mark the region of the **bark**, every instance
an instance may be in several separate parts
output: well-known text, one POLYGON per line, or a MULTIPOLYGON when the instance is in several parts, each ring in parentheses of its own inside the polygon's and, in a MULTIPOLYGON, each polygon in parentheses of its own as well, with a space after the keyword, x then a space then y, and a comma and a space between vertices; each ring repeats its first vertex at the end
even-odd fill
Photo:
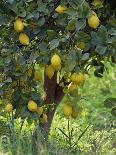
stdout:
POLYGON ((45 94, 46 94, 44 99, 45 103, 46 104, 50 104, 54 103, 55 105, 55 107, 53 111, 49 110, 47 114, 48 122, 44 124, 40 123, 38 128, 34 130, 32 137, 32 144, 33 142, 32 149, 33 155, 36 155, 38 152, 39 147, 42 146, 44 149, 46 146, 46 145, 44 141, 45 140, 45 142, 48 138, 48 134, 49 136, 50 129, 54 115, 57 107, 61 101, 64 96, 63 89, 63 87, 58 84, 57 83, 57 73, 56 71, 54 75, 50 80, 44 73, 44 88, 45 94), (41 130, 42 134, 43 134, 45 139, 44 140, 41 140, 40 137, 38 142, 38 129, 41 130))
POLYGON ((61 101, 64 96, 63 89, 63 87, 58 84, 57 83, 57 73, 56 71, 54 75, 50 80, 44 73, 44 85, 45 97, 44 102, 45 100, 45 104, 53 104, 54 102, 55 106, 55 107, 53 111, 48 111, 47 115, 48 119, 48 122, 45 124, 41 124, 40 122, 40 125, 41 131, 47 135, 49 134, 50 129, 54 115, 57 107, 61 101))

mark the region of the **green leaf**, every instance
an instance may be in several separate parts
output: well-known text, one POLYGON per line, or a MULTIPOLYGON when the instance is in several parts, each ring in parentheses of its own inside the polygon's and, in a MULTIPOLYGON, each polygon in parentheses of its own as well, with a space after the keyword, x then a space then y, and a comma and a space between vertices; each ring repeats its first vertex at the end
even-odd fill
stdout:
POLYGON ((50 50, 52 50, 58 47, 59 43, 59 40, 57 39, 53 39, 50 43, 50 50))
POLYGON ((101 54, 99 55, 104 55, 106 53, 107 47, 105 46, 97 45, 96 50, 95 48, 96 53, 101 54))

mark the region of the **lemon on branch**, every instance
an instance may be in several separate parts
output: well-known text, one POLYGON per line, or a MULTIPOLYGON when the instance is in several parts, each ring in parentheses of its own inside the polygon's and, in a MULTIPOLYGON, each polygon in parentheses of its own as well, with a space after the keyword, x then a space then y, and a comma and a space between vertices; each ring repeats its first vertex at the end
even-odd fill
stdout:
POLYGON ((60 5, 54 10, 59 14, 63 14, 66 9, 67 8, 60 5))
POLYGON ((76 109, 73 108, 71 116, 72 118, 76 119, 78 115, 78 111, 77 113, 76 109))
POLYGON ((8 103, 5 108, 5 111, 10 113, 11 111, 12 113, 13 107, 11 103, 8 103))
POLYGON ((71 80, 74 84, 75 83, 79 85, 83 85, 85 81, 85 75, 81 73, 80 74, 74 73, 71 75, 71 80))
POLYGON ((21 33, 19 36, 19 42, 23 45, 29 45, 29 38, 25 33, 21 33))
POLYGON ((22 32, 24 28, 24 24, 21 19, 17 19, 14 23, 14 28, 16 32, 22 32))
POLYGON ((38 116, 42 115, 43 111, 43 107, 37 107, 37 113, 40 115, 38 116))
POLYGON ((61 64, 57 66, 53 66, 53 68, 57 71, 61 70, 61 64))
POLYGON ((85 46, 86 46, 84 42, 78 42, 77 45, 77 47, 81 49, 82 50, 84 50, 85 46))
POLYGON ((51 59, 51 64, 54 68, 61 65, 61 58, 58 56, 60 55, 54 54, 51 59))
POLYGON ((32 100, 31 99, 28 103, 28 110, 32 112, 36 112, 37 110, 37 103, 32 100))
POLYGON ((48 65, 45 70, 45 75, 49 77, 50 80, 54 75, 55 70, 54 69, 52 66, 53 65, 48 65))
POLYGON ((93 28, 94 29, 95 29, 99 26, 100 22, 99 18, 98 18, 96 13, 92 14, 88 19, 88 23, 89 27, 93 28))
POLYGON ((65 104, 63 107, 63 112, 66 117, 69 117, 72 113, 72 106, 68 105, 70 104, 65 104))
POLYGON ((43 113, 40 117, 40 122, 44 124, 45 123, 47 123, 47 115, 43 113))
POLYGON ((68 86, 68 88, 69 92, 73 92, 77 87, 77 85, 75 83, 71 82, 68 86))

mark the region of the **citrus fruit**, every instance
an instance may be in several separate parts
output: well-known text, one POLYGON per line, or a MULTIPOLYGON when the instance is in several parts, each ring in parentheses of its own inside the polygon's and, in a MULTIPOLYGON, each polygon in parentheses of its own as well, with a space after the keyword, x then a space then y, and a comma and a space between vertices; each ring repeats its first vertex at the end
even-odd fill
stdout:
POLYGON ((78 42, 77 45, 77 47, 81 49, 82 50, 84 50, 85 46, 85 43, 83 42, 78 42))
POLYGON ((68 88, 69 92, 73 92, 77 87, 77 85, 75 83, 71 82, 68 86, 68 88))
POLYGON ((66 9, 66 7, 62 7, 60 4, 55 10, 58 14, 63 14, 66 9))
POLYGON ((69 117, 72 113, 72 108, 69 104, 65 104, 63 107, 63 112, 66 117, 69 117))
POLYGON ((54 75, 54 67, 53 69, 52 65, 48 65, 45 70, 45 75, 49 77, 50 80, 54 75))
POLYGON ((29 38, 25 33, 21 33, 19 36, 19 42, 23 45, 29 45, 29 38))
POLYGON ((8 103, 5 108, 5 111, 10 113, 11 111, 12 113, 13 107, 11 103, 8 103))
POLYGON ((14 28, 16 32, 22 32, 24 28, 24 25, 22 21, 20 20, 22 19, 17 19, 14 23, 14 28))
POLYGON ((37 103, 32 100, 31 99, 28 103, 28 110, 32 112, 38 111, 37 110, 37 103))
POLYGON ((43 107, 37 107, 37 113, 40 115, 38 116, 42 115, 43 111, 43 107))
POLYGON ((90 27, 94 29, 95 29, 99 26, 100 22, 99 17, 98 19, 97 15, 93 14, 95 15, 91 15, 88 19, 88 23, 89 27, 90 27))
POLYGON ((60 55, 54 54, 51 59, 51 64, 54 68, 61 65, 61 58, 58 56, 60 55))
POLYGON ((43 123, 47 123, 47 115, 43 113, 40 117, 40 122, 43 123))

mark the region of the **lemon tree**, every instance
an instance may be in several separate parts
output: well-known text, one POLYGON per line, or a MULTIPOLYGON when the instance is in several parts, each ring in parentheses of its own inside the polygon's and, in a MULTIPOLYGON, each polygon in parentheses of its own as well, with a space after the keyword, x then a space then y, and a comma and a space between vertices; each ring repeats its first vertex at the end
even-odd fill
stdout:
POLYGON ((67 96, 68 102, 62 111, 65 116, 76 118, 78 114, 77 111, 73 110, 76 105, 79 98, 78 92, 82 87, 86 81, 86 74, 88 74, 90 68, 93 67, 95 76, 101 78, 103 75, 105 68, 105 62, 109 60, 112 64, 116 64, 116 27, 114 2, 113 0, 109 2, 100 0, 99 1, 81 0, 22 0, 1 0, 0 3, 0 79, 1 85, 0 93, 1 99, 4 105, 4 113, 6 111, 13 114, 17 118, 39 120, 40 128, 43 123, 42 129, 48 132, 56 109, 64 96, 67 96))

